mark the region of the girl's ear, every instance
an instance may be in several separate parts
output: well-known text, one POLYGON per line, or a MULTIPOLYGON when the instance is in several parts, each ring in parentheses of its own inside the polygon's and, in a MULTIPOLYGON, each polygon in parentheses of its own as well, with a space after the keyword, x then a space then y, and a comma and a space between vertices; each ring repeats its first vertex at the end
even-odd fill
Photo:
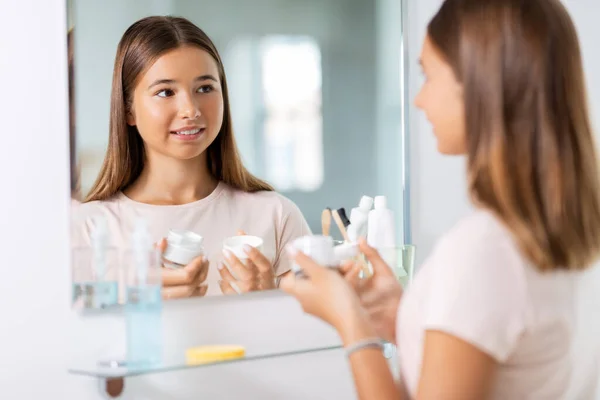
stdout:
POLYGON ((132 109, 127 112, 127 117, 126 121, 129 126, 135 126, 136 124, 135 116, 132 109))

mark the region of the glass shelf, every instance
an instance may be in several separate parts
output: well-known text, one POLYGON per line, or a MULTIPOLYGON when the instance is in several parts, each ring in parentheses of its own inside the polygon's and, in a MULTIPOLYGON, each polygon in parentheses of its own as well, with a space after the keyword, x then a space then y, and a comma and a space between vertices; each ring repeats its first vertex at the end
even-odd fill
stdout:
POLYGON ((295 350, 286 352, 260 353, 253 353, 247 350, 245 357, 236 359, 209 362, 197 364, 187 364, 184 353, 166 360, 159 364, 148 367, 140 368, 129 368, 116 360, 113 361, 109 360, 87 365, 79 365, 68 369, 69 373, 102 379, 110 379, 132 377, 144 375, 168 372, 219 365, 245 362, 270 359, 341 349, 339 345, 295 350))

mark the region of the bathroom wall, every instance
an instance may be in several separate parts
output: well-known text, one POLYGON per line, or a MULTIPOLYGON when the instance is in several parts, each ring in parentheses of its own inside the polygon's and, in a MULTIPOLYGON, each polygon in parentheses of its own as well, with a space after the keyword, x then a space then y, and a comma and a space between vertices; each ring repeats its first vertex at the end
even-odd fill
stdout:
POLYGON ((2 262, 1 267, 3 277, 0 281, 0 314, 2 329, 0 345, 0 397, 7 399, 45 400, 60 399, 87 399, 94 392, 79 381, 66 375, 67 335, 70 302, 69 289, 68 231, 67 226, 69 206, 67 111, 65 27, 66 15, 63 1, 23 0, 1 2, 0 46, 2 53, 0 68, 5 93, 0 99, 3 140, 0 149, 0 214, 2 262))

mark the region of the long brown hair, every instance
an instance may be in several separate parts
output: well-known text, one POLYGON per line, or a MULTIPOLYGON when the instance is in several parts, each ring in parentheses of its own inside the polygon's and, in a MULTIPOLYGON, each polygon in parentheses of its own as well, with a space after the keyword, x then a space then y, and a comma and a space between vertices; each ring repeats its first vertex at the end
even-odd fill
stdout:
POLYGON ((596 261, 600 252, 600 189, 596 153, 588 110, 580 48, 575 27, 565 8, 558 0, 446 0, 428 26, 428 37, 453 69, 464 90, 469 190, 474 202, 493 211, 508 227, 524 255, 540 270, 583 269, 596 261))
POLYGON ((145 147, 136 127, 127 125, 126 117, 132 102, 133 92, 140 76, 148 68, 162 55, 167 52, 185 45, 197 46, 211 55, 217 64, 223 93, 224 111, 222 126, 216 138, 206 150, 209 170, 214 177, 237 189, 247 192, 268 191, 274 190, 270 185, 249 173, 242 163, 235 141, 233 133, 226 78, 221 58, 214 44, 204 32, 188 20, 183 18, 167 16, 154 16, 141 19, 127 29, 118 46, 113 74, 110 114, 109 139, 108 149, 99 175, 85 201, 106 200, 130 186, 140 175, 144 167, 145 159, 145 147))

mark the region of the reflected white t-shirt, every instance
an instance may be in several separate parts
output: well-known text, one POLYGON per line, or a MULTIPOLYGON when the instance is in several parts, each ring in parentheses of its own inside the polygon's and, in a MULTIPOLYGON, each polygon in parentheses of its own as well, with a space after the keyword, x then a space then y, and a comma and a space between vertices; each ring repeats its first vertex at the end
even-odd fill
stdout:
POLYGON ((94 229, 92 216, 99 215, 106 217, 109 234, 109 245, 123 251, 131 247, 132 235, 137 218, 141 217, 147 221, 152 241, 156 242, 166 237, 170 229, 190 230, 203 236, 205 253, 210 263, 208 276, 205 282, 208 286, 207 295, 222 294, 217 281, 221 279, 216 263, 223 262, 222 245, 224 240, 241 230, 247 234, 261 237, 264 241, 263 254, 270 260, 276 275, 281 275, 291 269, 291 263, 285 251, 285 246, 296 238, 310 234, 310 230, 306 221, 298 207, 290 200, 278 193, 265 191, 249 193, 235 189, 221 181, 215 190, 205 198, 191 203, 180 205, 151 205, 134 201, 121 193, 106 201, 96 201, 80 204, 77 208, 73 231, 73 246, 90 246, 90 233, 94 229))
POLYGON ((563 272, 540 273, 523 257, 505 226, 490 212, 480 210, 461 221, 443 237, 417 274, 402 299, 397 320, 397 342, 402 378, 412 398, 416 396, 422 361, 425 330, 442 331, 468 342, 494 358, 499 364, 491 391, 491 399, 507 400, 532 399, 596 399, 600 378, 600 268, 596 267, 583 272, 563 272))

